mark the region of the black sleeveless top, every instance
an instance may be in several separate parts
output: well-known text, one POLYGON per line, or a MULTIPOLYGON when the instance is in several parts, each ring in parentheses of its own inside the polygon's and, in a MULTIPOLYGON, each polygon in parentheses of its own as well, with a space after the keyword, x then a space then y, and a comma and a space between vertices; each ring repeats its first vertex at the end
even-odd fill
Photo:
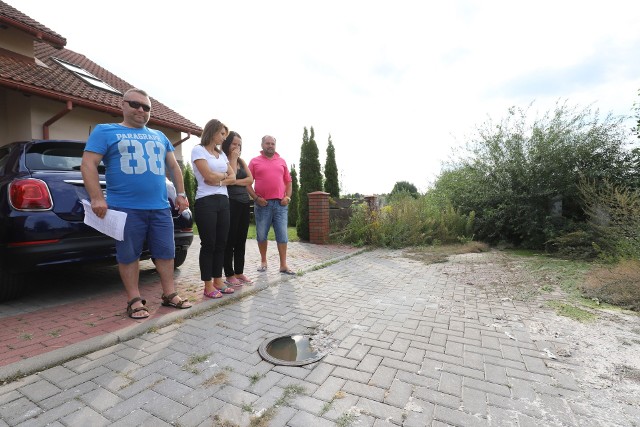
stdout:
MULTIPOLYGON (((250 203, 250 198, 246 186, 242 185, 229 185, 227 187, 229 199, 240 202, 245 203, 250 203)), ((246 178, 248 175, 242 165, 244 164, 238 161, 238 167, 236 175, 237 180, 246 178)))

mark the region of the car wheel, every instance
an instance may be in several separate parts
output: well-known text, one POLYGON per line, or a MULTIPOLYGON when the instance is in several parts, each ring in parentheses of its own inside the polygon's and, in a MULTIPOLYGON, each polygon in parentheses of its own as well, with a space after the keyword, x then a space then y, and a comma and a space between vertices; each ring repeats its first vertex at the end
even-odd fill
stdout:
POLYGON ((9 300, 19 296, 26 286, 25 274, 9 270, 4 265, 0 265, 0 301, 9 300))
POLYGON ((174 264, 174 268, 178 268, 179 267, 185 262, 187 255, 187 250, 185 249, 177 249, 175 253, 174 264))

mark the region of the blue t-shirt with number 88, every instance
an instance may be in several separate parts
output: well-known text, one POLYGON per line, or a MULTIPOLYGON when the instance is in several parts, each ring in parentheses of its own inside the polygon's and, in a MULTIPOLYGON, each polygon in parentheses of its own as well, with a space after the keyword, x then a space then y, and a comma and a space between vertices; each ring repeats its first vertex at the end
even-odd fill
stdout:
POLYGON ((141 128, 129 128, 119 124, 98 124, 90 135, 84 151, 90 151, 103 155, 103 162, 106 168, 107 198, 107 204, 111 207, 138 209, 164 209, 170 206, 167 198, 165 162, 167 152, 175 150, 173 146, 163 132, 145 127, 141 128))

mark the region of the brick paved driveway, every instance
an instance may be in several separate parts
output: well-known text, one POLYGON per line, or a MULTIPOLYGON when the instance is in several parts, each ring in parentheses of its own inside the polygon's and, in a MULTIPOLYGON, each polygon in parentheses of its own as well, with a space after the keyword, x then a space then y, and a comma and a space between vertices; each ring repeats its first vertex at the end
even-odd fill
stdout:
POLYGON ((581 367, 564 360, 550 357, 550 350, 563 345, 562 338, 540 341, 531 331, 530 325, 554 321, 554 315, 535 300, 520 302, 506 298, 482 280, 483 274, 511 274, 489 253, 454 256, 449 262, 429 265, 409 259, 400 251, 375 250, 358 254, 319 269, 308 268, 304 275, 273 281, 260 290, 228 304, 212 306, 195 317, 180 319, 100 350, 70 360, 0 387, 0 425, 38 425, 96 426, 100 425, 261 426, 484 426, 630 426, 640 418, 638 408, 623 402, 611 402, 608 409, 593 400, 594 391, 581 381, 581 367), (257 351, 266 338, 290 332, 307 332, 318 337, 331 352, 319 362, 299 367, 277 366, 262 360, 257 351))

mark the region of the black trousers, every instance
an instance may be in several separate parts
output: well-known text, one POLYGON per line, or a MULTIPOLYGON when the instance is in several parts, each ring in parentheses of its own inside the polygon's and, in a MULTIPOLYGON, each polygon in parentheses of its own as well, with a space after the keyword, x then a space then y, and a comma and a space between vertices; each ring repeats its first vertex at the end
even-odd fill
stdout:
POLYGON ((201 244, 199 257, 199 261, 201 280, 208 281, 214 278, 218 278, 222 277, 222 272, 224 256, 230 221, 229 200, 227 196, 223 195, 212 195, 196 199, 194 210, 194 219, 198 228, 201 244))
POLYGON ((245 259, 245 253, 246 243, 250 219, 250 204, 230 199, 230 224, 226 247, 224 257, 224 270, 225 276, 229 277, 238 274, 243 274, 245 259))

